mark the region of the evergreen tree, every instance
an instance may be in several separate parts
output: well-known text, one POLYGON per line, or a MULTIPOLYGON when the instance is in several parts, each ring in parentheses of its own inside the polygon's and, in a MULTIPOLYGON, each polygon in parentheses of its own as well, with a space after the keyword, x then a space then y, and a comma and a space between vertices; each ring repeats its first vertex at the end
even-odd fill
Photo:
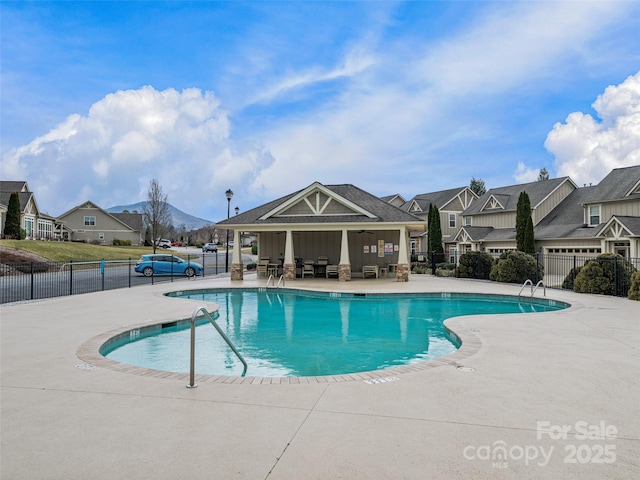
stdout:
POLYGON ((439 210, 434 204, 430 204, 428 216, 428 240, 429 252, 436 252, 436 262, 442 262, 444 258, 444 250, 442 240, 442 234, 439 210))
POLYGON ((530 200, 527 193, 523 191, 520 194, 518 201, 516 213, 516 249, 520 251, 525 251, 525 236, 528 229, 527 225, 531 220, 531 236, 533 239, 533 227, 531 219, 531 211, 530 200))
POLYGON ((21 239, 21 230, 20 219, 21 221, 19 196, 18 192, 11 193, 7 208, 6 218, 5 222, 4 233, 5 238, 17 239, 21 239))
POLYGON ((540 171, 539 173, 538 180, 539 181, 549 180, 549 174, 547 170, 543 167, 540 171))
POLYGON ((534 232, 533 221, 531 215, 529 215, 526 223, 524 235, 523 247, 522 251, 529 254, 534 255, 535 253, 535 245, 534 232))
POLYGON ((486 191, 485 182, 481 179, 476 179, 474 176, 471 180, 469 188, 475 193, 479 196, 485 195, 486 191))

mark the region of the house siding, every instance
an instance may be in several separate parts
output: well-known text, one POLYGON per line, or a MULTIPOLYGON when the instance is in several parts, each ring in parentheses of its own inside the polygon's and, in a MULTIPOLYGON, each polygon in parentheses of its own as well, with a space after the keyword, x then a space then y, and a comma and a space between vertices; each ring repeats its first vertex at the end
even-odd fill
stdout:
POLYGON ((481 214, 472 216, 472 226, 493 227, 498 229, 503 228, 515 228, 516 220, 516 211, 510 212, 499 211, 495 213, 481 214))
POLYGON ((532 217, 533 224, 536 225, 568 196, 576 187, 570 182, 565 182, 543 201, 538 207, 534 209, 532 217))
POLYGON ((621 216, 631 216, 640 217, 640 199, 626 201, 605 203, 601 204, 601 223, 603 223, 614 215, 621 216))

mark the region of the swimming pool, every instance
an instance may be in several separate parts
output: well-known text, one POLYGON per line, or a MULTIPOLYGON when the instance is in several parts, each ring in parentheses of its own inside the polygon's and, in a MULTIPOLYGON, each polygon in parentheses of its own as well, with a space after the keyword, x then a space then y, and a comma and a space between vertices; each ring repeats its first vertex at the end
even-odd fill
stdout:
MULTIPOLYGON (((259 289, 212 289, 196 291, 176 292, 167 295, 217 303, 220 307, 216 321, 246 359, 248 366, 247 375, 263 377, 316 376, 363 372, 410 364, 448 355, 459 347, 457 340, 442 324, 445 319, 461 315, 542 312, 567 308, 567 304, 548 300, 504 296, 443 293, 433 294, 371 294, 323 293, 284 289, 278 291, 259 289)), ((127 332, 105 343, 99 352, 109 359, 132 365, 174 372, 189 372, 190 341, 189 322, 173 322, 141 330, 127 332)), ((242 365, 210 324, 205 319, 196 326, 196 373, 212 375, 241 375, 242 365)))

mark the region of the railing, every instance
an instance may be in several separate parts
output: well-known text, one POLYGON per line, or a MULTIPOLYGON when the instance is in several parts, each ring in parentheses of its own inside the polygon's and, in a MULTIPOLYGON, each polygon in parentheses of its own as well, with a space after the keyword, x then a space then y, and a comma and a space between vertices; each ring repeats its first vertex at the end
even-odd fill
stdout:
MULTIPOLYGON (((188 279, 176 273, 146 277, 133 271, 137 260, 129 258, 124 260, 49 262, 0 262, 0 304, 27 301, 130 287, 188 279)), ((200 263, 203 267, 203 275, 216 275, 225 272, 224 261, 220 263, 215 254, 190 254, 181 256, 188 261, 200 263)), ((176 251, 159 253, 180 254, 176 251)))
POLYGON ((277 289, 279 288, 282 283, 283 287, 285 284, 284 275, 281 275, 278 280, 277 284, 276 284, 274 275, 270 275, 265 286, 267 288, 269 288, 270 284, 277 289))
POLYGON ((523 284, 518 294, 518 297, 520 297, 522 292, 527 285, 531 285, 531 290, 530 295, 532 298, 535 293, 536 290, 542 285, 544 291, 543 295, 546 296, 546 288, 542 280, 538 281, 534 288, 533 282, 529 279, 527 279, 523 284))
POLYGON ((195 309, 192 314, 190 324, 191 331, 190 340, 190 382, 187 388, 194 388, 198 386, 195 383, 195 324, 198 313, 202 312, 221 336, 227 344, 236 355, 243 365, 243 371, 241 375, 244 378, 248 367, 246 361, 236 348, 231 341, 218 325, 206 309, 206 308, 202 306, 195 309))

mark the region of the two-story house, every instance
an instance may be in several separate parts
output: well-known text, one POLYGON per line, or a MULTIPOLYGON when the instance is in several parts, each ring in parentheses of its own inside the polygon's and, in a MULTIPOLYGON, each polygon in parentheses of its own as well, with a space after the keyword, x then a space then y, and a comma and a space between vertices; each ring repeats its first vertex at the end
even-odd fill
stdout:
POLYGON ((25 231, 27 239, 51 239, 54 235, 54 218, 41 212, 38 207, 34 194, 30 191, 26 181, 0 181, 0 232, 4 232, 7 211, 11 194, 15 192, 18 193, 20 208, 20 226, 25 231))
MULTIPOLYGON (((426 252, 428 248, 428 215, 431 204, 437 206, 440 216, 440 221, 443 241, 457 232, 461 225, 461 213, 479 198, 469 187, 459 187, 446 190, 416 195, 410 200, 404 203, 400 208, 422 219, 425 225, 425 233, 416 232, 412 235, 410 247, 412 252, 426 252)), ((445 247, 445 254, 447 258, 456 256, 456 246, 448 243, 445 247)))

